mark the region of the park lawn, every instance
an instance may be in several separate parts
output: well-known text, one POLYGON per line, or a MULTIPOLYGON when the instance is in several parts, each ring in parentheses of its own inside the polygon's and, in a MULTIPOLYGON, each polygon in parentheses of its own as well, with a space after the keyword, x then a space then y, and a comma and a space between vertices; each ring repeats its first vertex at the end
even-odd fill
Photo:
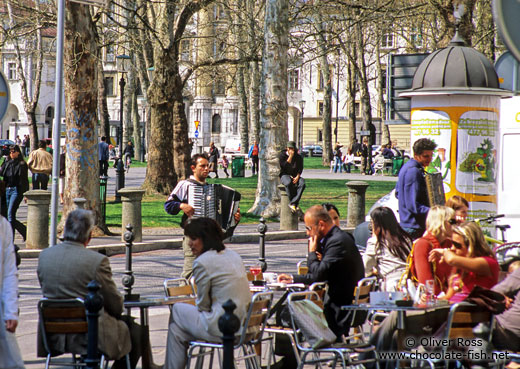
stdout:
MULTIPOLYGON (((347 211, 347 200, 348 196, 346 184, 347 180, 336 180, 306 179, 306 188, 300 206, 304 210, 313 205, 330 202, 337 206, 342 219, 346 219, 347 211)), ((152 195, 144 197, 142 204, 143 227, 179 227, 182 212, 174 217, 166 213, 163 206, 167 196, 152 195)), ((257 181, 257 177, 208 179, 208 183, 219 183, 231 187, 242 194, 240 205, 242 216, 241 223, 247 224, 258 223, 259 217, 247 213, 254 203, 257 181)), ((381 197, 391 191, 395 186, 394 182, 368 181, 369 185, 366 195, 366 212, 381 197)), ((107 207, 107 226, 120 226, 121 220, 121 205, 108 202, 107 207)), ((268 221, 277 221, 277 219, 268 219, 268 221)))

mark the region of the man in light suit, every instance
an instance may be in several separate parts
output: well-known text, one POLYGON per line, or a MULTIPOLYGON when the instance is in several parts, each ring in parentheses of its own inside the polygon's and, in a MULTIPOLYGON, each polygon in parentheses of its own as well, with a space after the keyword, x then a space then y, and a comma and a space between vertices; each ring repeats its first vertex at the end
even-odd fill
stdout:
MULTIPOLYGON (((122 320, 123 304, 123 298, 119 292, 113 280, 109 260, 106 256, 86 248, 91 238, 91 234, 94 224, 94 219, 91 211, 78 209, 69 213, 65 225, 63 236, 64 242, 44 250, 40 254, 37 271, 44 297, 52 299, 63 299, 80 298, 84 299, 88 292, 87 284, 95 279, 101 286, 100 292, 104 300, 104 307, 99 319, 98 349, 109 358, 117 360, 113 367, 126 367, 124 356, 130 352, 130 361, 134 369, 140 355, 140 346, 138 341, 139 331, 137 324, 122 320), (132 338, 129 329, 127 324, 132 324, 132 338)), ((69 352, 70 348, 78 350, 86 349, 87 342, 86 335, 80 335, 67 339, 65 335, 53 335, 49 345, 59 352, 69 352)), ((46 356, 39 332, 38 347, 38 356, 46 356)))

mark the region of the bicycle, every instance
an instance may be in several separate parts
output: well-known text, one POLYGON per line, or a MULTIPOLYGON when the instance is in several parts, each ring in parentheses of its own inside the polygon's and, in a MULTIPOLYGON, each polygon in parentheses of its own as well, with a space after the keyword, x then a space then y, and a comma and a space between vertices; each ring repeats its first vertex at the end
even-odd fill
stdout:
MULTIPOLYGON (((497 260, 500 266, 504 268, 509 265, 512 261, 516 260, 520 260, 520 242, 507 242, 505 238, 505 231, 510 228, 510 225, 504 224, 495 225, 495 227, 501 231, 501 240, 496 239, 484 234, 486 241, 492 245, 494 244, 493 250, 495 254, 497 260)), ((500 218, 504 217, 504 214, 498 214, 483 218, 473 220, 478 224, 485 223, 490 224, 500 218)))
POLYGON ((129 172, 130 166, 132 162, 131 155, 127 153, 125 154, 124 155, 124 166, 127 173, 129 172))

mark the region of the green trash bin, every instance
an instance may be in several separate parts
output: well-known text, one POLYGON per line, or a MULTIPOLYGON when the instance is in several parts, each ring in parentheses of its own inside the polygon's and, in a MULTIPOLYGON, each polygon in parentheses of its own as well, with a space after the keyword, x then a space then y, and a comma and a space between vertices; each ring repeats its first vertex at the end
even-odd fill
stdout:
POLYGON ((393 157, 392 160, 392 175, 396 176, 398 175, 400 170, 403 165, 404 161, 404 157, 400 156, 398 157, 393 157))
POLYGON ((245 160, 244 156, 232 156, 232 177, 244 177, 245 175, 245 160))

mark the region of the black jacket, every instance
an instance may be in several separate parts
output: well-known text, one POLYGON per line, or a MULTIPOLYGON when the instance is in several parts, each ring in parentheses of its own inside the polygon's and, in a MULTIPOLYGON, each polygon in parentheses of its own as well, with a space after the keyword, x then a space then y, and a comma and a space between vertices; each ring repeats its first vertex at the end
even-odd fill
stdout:
POLYGON ((317 260, 316 252, 309 253, 307 261, 309 269, 307 275, 294 275, 294 282, 309 284, 316 282, 328 282, 328 290, 324 300, 324 312, 331 330, 338 336, 342 334, 347 334, 350 327, 350 321, 348 311, 341 310, 341 306, 351 304, 353 300, 353 293, 358 281, 364 277, 364 265, 360 254, 351 235, 334 226, 321 242, 321 247, 322 261, 317 260))
POLYGON ((285 150, 280 153, 279 157, 280 171, 279 178, 283 175, 288 175, 294 177, 299 174, 303 173, 303 157, 299 153, 295 153, 292 163, 287 162, 288 156, 287 151, 285 150))
POLYGON ((16 187, 19 195, 21 195, 29 190, 28 171, 28 167, 27 163, 23 160, 11 160, 5 160, 0 169, 0 175, 3 177, 7 187, 16 187))

